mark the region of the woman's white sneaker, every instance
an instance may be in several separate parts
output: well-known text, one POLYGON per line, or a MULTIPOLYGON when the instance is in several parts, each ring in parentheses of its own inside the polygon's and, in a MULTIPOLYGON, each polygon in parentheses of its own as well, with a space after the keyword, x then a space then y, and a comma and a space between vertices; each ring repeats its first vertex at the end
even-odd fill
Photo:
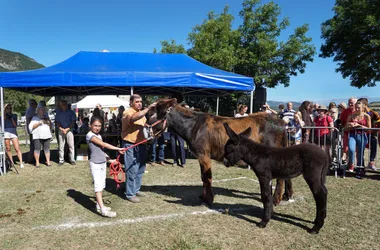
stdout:
MULTIPOLYGON (((96 211, 100 213, 101 213, 101 209, 99 205, 97 203, 96 206, 96 211)), ((108 211, 112 210, 111 207, 104 206, 103 209, 106 210, 110 210, 108 211)))
POLYGON ((110 211, 111 210, 102 209, 101 214, 102 216, 107 217, 111 217, 109 218, 116 217, 116 212, 110 211))

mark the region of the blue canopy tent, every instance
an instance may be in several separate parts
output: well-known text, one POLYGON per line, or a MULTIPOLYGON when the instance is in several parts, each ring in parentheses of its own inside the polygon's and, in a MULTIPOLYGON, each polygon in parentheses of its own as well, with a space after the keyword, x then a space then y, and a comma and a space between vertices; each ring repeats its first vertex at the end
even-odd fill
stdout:
POLYGON ((3 94, 2 87, 43 96, 84 95, 128 95, 134 92, 144 95, 164 95, 171 96, 177 94, 199 96, 214 96, 218 97, 217 106, 217 115, 218 111, 219 97, 236 92, 251 92, 251 111, 252 104, 253 79, 248 77, 210 67, 186 55, 181 54, 142 53, 130 52, 80 52, 62 62, 52 66, 40 69, 20 72, 0 72, 1 109, 3 110, 3 94))
POLYGON ((44 96, 65 95, 118 94, 130 94, 130 86, 136 92, 143 95, 170 95, 178 92, 184 95, 209 96, 222 96, 237 91, 253 91, 253 79, 248 77, 216 69, 206 65, 184 54, 173 54, 122 52, 79 52, 70 58, 56 65, 42 69, 19 72, 0 72, 0 87, 8 88, 44 96))

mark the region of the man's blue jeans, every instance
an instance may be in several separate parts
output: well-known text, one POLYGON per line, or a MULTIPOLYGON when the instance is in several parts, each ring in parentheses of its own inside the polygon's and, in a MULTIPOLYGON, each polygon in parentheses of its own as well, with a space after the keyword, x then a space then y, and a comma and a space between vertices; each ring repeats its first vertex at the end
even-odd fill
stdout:
MULTIPOLYGON (((125 166, 126 172, 126 198, 129 199, 135 196, 140 190, 142 183, 142 177, 145 171, 146 165, 146 145, 142 144, 127 150, 124 155, 125 166)), ((130 143, 123 140, 123 147, 126 148, 134 144, 130 143)))
POLYGON ((368 138, 366 134, 364 133, 359 133, 361 134, 351 132, 349 135, 349 139, 348 143, 349 149, 349 165, 354 163, 355 155, 355 150, 357 153, 357 161, 356 165, 359 166, 363 166, 364 168, 364 153, 365 147, 368 142, 368 138))

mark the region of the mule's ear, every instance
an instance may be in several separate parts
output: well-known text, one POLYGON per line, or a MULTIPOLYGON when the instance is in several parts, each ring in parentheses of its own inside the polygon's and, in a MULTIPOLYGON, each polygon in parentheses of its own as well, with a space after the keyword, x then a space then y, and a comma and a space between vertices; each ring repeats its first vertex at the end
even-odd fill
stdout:
POLYGON ((251 127, 247 128, 246 130, 239 134, 240 136, 248 138, 251 136, 252 132, 252 131, 251 127))
POLYGON ((226 130, 227 134, 234 143, 234 144, 238 144, 239 142, 239 136, 231 129, 227 123, 223 123, 224 126, 226 130))
POLYGON ((172 99, 171 98, 167 104, 168 107, 170 107, 176 104, 177 104, 177 99, 175 98, 172 99))

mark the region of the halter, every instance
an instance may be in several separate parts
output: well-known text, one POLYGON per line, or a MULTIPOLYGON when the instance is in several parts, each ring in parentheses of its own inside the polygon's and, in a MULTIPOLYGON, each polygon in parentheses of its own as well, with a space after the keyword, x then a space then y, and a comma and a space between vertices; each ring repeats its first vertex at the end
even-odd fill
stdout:
MULTIPOLYGON (((170 106, 167 110, 164 118, 157 121, 151 125, 147 124, 145 124, 145 128, 146 126, 148 130, 147 132, 147 136, 145 136, 149 140, 154 138, 160 134, 166 129, 167 119, 166 115, 170 113, 172 109, 172 106, 170 106), (162 122, 163 122, 163 128, 159 131, 156 133, 153 132, 153 127, 157 125, 162 122)), ((145 131, 144 130, 144 135, 145 135, 145 131)))

